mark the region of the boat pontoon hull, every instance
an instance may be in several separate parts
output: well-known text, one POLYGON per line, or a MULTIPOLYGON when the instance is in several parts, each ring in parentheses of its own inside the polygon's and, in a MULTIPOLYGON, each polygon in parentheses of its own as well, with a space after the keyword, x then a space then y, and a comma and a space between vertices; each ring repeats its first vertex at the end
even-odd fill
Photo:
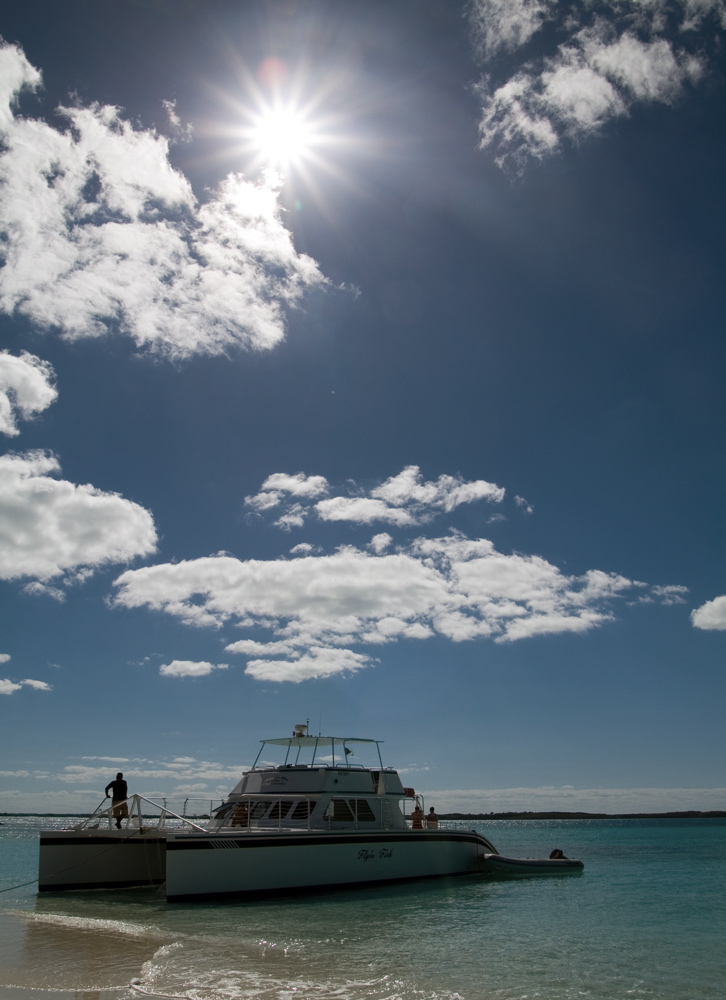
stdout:
POLYGON ((40 892, 69 890, 122 888, 162 884, 165 879, 166 836, 155 830, 124 829, 120 830, 43 831, 40 841, 38 886, 40 892))
POLYGON ((227 833, 207 836, 195 833, 170 833, 167 842, 166 868, 167 876, 167 900, 178 901, 207 897, 217 897, 399 881, 482 872, 481 852, 492 851, 492 845, 477 833, 465 831, 403 831, 358 832, 245 833, 241 836, 227 833))

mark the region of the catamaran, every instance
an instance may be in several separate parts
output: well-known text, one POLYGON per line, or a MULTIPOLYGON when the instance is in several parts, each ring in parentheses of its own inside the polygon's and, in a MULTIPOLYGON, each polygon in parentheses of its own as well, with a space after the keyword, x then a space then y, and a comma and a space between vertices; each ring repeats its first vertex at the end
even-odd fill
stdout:
MULTIPOLYGON (((476 830, 443 827, 423 821, 424 797, 404 785, 397 770, 383 765, 380 740, 308 734, 308 725, 297 725, 291 737, 263 740, 256 760, 225 799, 202 821, 188 818, 138 794, 129 799, 129 813, 120 830, 112 827, 113 810, 101 805, 94 814, 71 829, 40 833, 39 891, 164 885, 168 901, 180 901, 275 893, 480 873, 493 875, 500 857, 492 842, 476 830), (374 762, 363 765, 351 762, 367 755, 374 762)), ((571 866, 548 864, 529 867, 532 874, 563 870, 571 866)))

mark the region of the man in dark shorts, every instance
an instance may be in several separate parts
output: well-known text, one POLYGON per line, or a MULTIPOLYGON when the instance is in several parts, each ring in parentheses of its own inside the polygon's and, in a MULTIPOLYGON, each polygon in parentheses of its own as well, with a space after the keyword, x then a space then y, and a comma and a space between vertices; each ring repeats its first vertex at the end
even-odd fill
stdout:
POLYGON ((105 789, 105 793, 108 798, 110 788, 112 791, 112 809, 113 815, 116 820, 116 826, 118 830, 122 828, 121 819, 128 817, 128 806, 126 801, 128 797, 128 792, 127 783, 123 778, 123 773, 119 772, 116 776, 116 779, 108 784, 105 789))

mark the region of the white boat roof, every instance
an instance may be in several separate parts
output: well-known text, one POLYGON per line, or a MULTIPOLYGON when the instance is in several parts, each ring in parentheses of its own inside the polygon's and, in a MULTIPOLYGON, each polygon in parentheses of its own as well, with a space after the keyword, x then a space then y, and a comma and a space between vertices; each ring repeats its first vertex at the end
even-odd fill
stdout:
POLYGON ((382 769, 383 767, 380 745, 383 741, 354 737, 349 737, 314 735, 295 735, 288 737, 262 740, 260 750, 253 765, 254 770, 267 746, 276 746, 286 748, 285 764, 287 764, 292 750, 297 750, 293 758, 297 762, 302 751, 312 751, 312 764, 320 750, 330 749, 335 760, 336 748, 342 748, 343 761, 352 752, 350 745, 366 745, 371 748, 375 748, 375 754, 382 769))
POLYGON ((356 743, 362 743, 379 744, 383 742, 378 740, 346 737, 320 736, 309 736, 305 736, 262 740, 262 744, 269 744, 293 747, 332 747, 337 744, 356 743))

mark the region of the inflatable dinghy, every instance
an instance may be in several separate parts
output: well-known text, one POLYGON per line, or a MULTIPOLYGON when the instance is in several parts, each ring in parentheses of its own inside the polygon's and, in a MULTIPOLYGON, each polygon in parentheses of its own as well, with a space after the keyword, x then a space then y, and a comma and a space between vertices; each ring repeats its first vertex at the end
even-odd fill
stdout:
POLYGON ((581 872, 584 867, 583 861, 565 858, 544 858, 540 859, 507 857, 495 854, 484 854, 481 860, 485 871, 491 874, 513 876, 549 875, 581 872))

